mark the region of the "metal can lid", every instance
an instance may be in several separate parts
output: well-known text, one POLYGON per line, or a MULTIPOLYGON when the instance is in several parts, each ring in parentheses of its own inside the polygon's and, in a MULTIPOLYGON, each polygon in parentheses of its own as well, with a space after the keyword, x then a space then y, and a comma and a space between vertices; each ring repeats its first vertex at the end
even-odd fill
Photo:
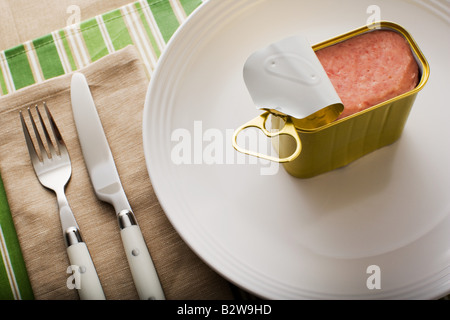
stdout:
MULTIPOLYGON (((340 106, 339 114, 343 109, 343 104, 310 44, 305 36, 298 35, 281 40, 255 52, 248 58, 244 66, 243 73, 245 83, 254 103, 258 108, 276 112, 299 119, 311 119, 310 115, 327 113, 327 109, 333 109, 332 114, 336 115, 336 105, 340 106)), ((337 116, 326 117, 331 123, 337 116)))

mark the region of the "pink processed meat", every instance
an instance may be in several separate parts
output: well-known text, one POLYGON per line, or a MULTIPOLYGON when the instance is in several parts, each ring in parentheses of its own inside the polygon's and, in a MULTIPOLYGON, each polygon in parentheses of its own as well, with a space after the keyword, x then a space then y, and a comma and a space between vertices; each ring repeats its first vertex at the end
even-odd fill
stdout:
POLYGON ((344 110, 339 118, 343 118, 400 95, 414 89, 419 81, 419 69, 407 41, 397 32, 385 30, 376 30, 355 37, 317 51, 316 53, 327 74, 344 105, 344 110))

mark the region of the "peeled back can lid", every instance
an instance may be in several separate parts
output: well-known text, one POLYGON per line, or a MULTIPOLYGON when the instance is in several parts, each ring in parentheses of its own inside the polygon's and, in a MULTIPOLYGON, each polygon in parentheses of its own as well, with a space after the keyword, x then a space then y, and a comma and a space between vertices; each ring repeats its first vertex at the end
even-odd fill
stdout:
POLYGON ((313 127, 326 124, 323 119, 327 122, 334 121, 344 108, 342 102, 332 84, 319 60, 306 37, 302 35, 298 35, 281 40, 255 52, 248 58, 244 66, 243 73, 245 83, 254 103, 258 108, 277 112, 298 119, 313 119, 322 118, 321 123, 313 123, 303 122, 306 127, 313 127), (326 115, 331 113, 331 117, 326 115))

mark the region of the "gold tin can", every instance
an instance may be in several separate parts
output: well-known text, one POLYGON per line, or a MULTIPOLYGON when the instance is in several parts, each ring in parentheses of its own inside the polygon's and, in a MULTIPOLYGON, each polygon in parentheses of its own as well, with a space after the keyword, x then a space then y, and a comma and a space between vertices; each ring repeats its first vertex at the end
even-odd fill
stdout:
POLYGON ((376 30, 390 30, 400 33, 408 42, 419 67, 420 73, 420 79, 418 84, 413 90, 344 118, 330 122, 329 118, 338 117, 329 113, 318 118, 314 116, 303 119, 298 119, 268 111, 236 130, 233 140, 233 145, 239 152, 282 163, 287 172, 293 176, 300 178, 309 178, 344 166, 371 152, 395 142, 400 138, 418 92, 423 88, 429 77, 429 65, 415 41, 404 28, 393 22, 382 21, 371 25, 367 25, 317 44, 311 48, 316 51, 364 33, 376 30), (266 136, 278 139, 272 139, 274 147, 278 154, 278 158, 243 149, 237 145, 237 135, 243 130, 250 127, 256 127, 263 131, 266 136), (270 117, 273 131, 269 132, 266 128, 266 123, 270 117))

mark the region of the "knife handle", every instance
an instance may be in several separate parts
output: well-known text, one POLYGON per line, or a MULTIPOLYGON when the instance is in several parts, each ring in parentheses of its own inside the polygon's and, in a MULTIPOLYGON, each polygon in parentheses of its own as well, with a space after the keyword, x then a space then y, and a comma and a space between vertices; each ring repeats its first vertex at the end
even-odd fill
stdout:
POLYGON ((122 212, 122 221, 124 216, 128 216, 130 223, 124 225, 119 219, 119 224, 121 228, 121 237, 136 289, 141 300, 165 300, 165 296, 162 288, 155 268, 143 236, 139 227, 135 221, 134 216, 131 211, 127 210, 126 212, 122 212))
MULTIPOLYGON (((81 241, 72 241, 73 243, 68 242, 67 252, 71 266, 72 272, 74 272, 75 282, 75 287, 77 288, 79 296, 81 300, 104 300, 106 299, 94 265, 86 244, 81 241)), ((75 230, 67 231, 75 235, 75 230)))

